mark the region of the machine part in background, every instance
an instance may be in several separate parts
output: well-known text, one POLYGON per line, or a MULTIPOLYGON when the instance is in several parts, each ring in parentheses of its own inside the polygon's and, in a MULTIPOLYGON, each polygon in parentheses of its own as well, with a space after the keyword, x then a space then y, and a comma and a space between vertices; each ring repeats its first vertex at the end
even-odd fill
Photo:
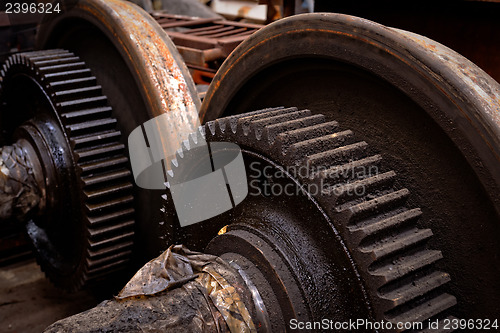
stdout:
POLYGON ((152 12, 154 10, 153 6, 153 2, 150 0, 128 0, 142 8, 146 11, 148 12, 152 12))
POLYGON ((210 18, 223 19, 223 17, 213 11, 199 0, 154 0, 154 9, 158 11, 158 10, 162 10, 169 14, 174 15, 179 15, 195 17, 200 18, 210 18))
POLYGON ((364 19, 338 14, 304 14, 281 20, 262 29, 243 42, 227 59, 216 75, 205 97, 200 114, 208 120, 274 105, 295 106, 324 114, 327 120, 335 120, 354 131, 359 139, 365 141, 377 152, 383 154, 385 163, 397 173, 412 195, 408 202, 422 210, 423 214, 416 224, 423 229, 432 228, 435 236, 429 241, 431 248, 439 248, 447 260, 436 265, 454 277, 444 288, 457 297, 458 305, 455 315, 465 318, 494 317, 500 312, 500 290, 497 283, 500 279, 500 242, 500 194, 500 130, 499 113, 500 85, 471 62, 436 42, 414 34, 385 27, 364 19))
POLYGON ((238 20, 248 21, 256 23, 265 23, 267 16, 268 6, 265 5, 256 0, 212 0, 211 7, 213 11, 229 19, 234 20, 238 20))
MULTIPOLYGON (((127 139, 132 130, 153 118, 167 112, 173 112, 178 115, 177 119, 189 128, 198 121, 198 111, 200 104, 196 88, 180 55, 166 33, 150 15, 130 2, 114 0, 80 0, 69 10, 57 15, 49 16, 40 27, 37 38, 38 48, 65 48, 78 55, 96 75, 103 92, 107 96, 117 122, 117 128, 122 132, 121 143, 127 146, 127 139)), ((168 235, 170 226, 158 224, 162 218, 159 211, 161 204, 160 191, 146 190, 134 186, 133 191, 135 205, 136 241, 137 268, 141 266, 143 258, 151 258, 167 248, 172 242, 169 237, 159 239, 160 235, 168 235)), ((184 133, 183 128, 178 129, 184 133)))
MULTIPOLYGON (((74 291, 90 281, 126 267, 129 262, 132 251, 134 231, 134 215, 131 176, 125 151, 125 146, 120 142, 121 132, 115 129, 116 119, 112 117, 112 110, 91 72, 79 58, 72 53, 62 50, 47 50, 13 55, 6 62, 1 71, 0 99, 2 103, 0 114, 2 125, 1 143, 12 145, 25 155, 27 174, 32 173, 38 199, 37 205, 30 205, 31 216, 25 211, 17 216, 20 222, 26 223, 28 233, 34 246, 39 263, 51 281, 63 289, 74 291)), ((4 161, 10 172, 15 171, 4 161)), ((10 147, 3 147, 4 153, 10 147)))
POLYGON ((214 18, 199 18, 167 14, 158 12, 154 12, 152 15, 166 32, 175 44, 179 52, 190 69, 196 84, 209 84, 218 69, 225 59, 234 49, 238 45, 252 34, 263 26, 260 25, 227 21, 214 18))
MULTIPOLYGON (((366 142, 356 140, 352 131, 343 129, 334 121, 327 121, 325 116, 294 108, 276 108, 252 112, 216 120, 205 125, 204 130, 207 142, 234 142, 242 148, 251 193, 233 211, 182 229, 177 238, 191 247, 200 248, 242 268, 262 296, 264 307, 272 311, 269 315, 272 332, 287 331, 291 319, 306 322, 328 318, 338 323, 358 318, 392 322, 422 322, 425 328, 429 319, 438 320, 450 315, 449 309, 456 304, 456 299, 443 288, 451 278, 434 264, 443 257, 440 251, 430 249, 427 244, 432 235, 431 230, 416 227, 422 211, 411 203, 409 191, 396 180, 396 175, 383 160, 381 155, 373 153, 366 142), (219 235, 210 240, 220 230, 219 235)), ((165 207, 166 223, 175 223, 170 196, 167 192, 165 207)), ((196 163, 188 157, 190 151, 185 151, 176 158, 181 169, 184 163, 194 168, 196 163)))
POLYGON ((307 12, 313 12, 314 6, 314 0, 212 0, 211 5, 212 9, 217 13, 223 15, 229 19, 244 22, 265 23, 267 24, 285 17, 307 12))
POLYGON ((35 42, 36 26, 43 15, 38 13, 16 14, 7 14, 5 11, 5 6, 3 2, 0 5, 0 63, 3 63, 11 52, 31 51, 35 42))
POLYGON ((384 25, 416 33, 432 39, 446 46, 469 59, 500 83, 500 42, 497 37, 500 26, 498 19, 500 12, 500 3, 495 0, 488 0, 426 1, 402 3, 393 1, 359 1, 353 2, 343 1, 315 0, 315 12, 332 12, 353 15, 374 21, 384 25))

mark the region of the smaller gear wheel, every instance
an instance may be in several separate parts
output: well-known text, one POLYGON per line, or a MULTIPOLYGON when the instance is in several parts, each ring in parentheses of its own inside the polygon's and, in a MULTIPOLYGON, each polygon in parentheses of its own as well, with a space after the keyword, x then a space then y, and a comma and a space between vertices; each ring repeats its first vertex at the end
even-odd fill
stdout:
POLYGON ((41 268, 55 285, 73 291, 112 272, 127 267, 132 251, 134 232, 134 214, 131 175, 121 132, 116 129, 117 120, 112 116, 113 111, 95 77, 79 57, 65 50, 46 50, 16 54, 9 57, 1 70, 0 87, 0 98, 3 104, 0 115, 3 123, 2 142, 9 144, 17 138, 29 137, 44 167, 46 206, 40 214, 27 224, 28 233, 32 239, 41 268))

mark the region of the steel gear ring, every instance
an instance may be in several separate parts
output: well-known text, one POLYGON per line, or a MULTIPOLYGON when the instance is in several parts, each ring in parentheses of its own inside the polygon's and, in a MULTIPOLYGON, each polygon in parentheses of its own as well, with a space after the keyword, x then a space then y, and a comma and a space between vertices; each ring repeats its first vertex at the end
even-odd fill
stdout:
POLYGON ((12 55, 6 62, 1 71, 2 120, 8 129, 1 134, 4 145, 16 137, 27 137, 38 142, 33 144, 39 156, 49 157, 41 162, 45 165, 46 193, 47 208, 26 225, 35 247, 38 261, 50 280, 59 287, 73 291, 96 279, 127 266, 132 252, 134 232, 134 215, 131 174, 124 144, 120 142, 121 132, 116 129, 116 121, 96 79, 82 61, 72 53, 64 50, 47 50, 12 55), (46 174, 50 168, 53 174, 46 174))

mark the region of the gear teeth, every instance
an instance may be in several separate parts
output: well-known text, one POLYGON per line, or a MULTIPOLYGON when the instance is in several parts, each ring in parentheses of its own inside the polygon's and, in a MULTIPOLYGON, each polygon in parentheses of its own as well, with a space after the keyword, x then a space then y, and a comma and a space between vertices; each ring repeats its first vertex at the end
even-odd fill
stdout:
POLYGON ((204 127, 207 141, 231 141, 272 157, 285 166, 305 166, 310 171, 306 174, 293 175, 303 182, 321 183, 322 189, 316 196, 317 201, 334 222, 351 252, 371 296, 376 304, 375 317, 393 322, 420 321, 443 316, 456 302, 455 297, 445 293, 440 289, 451 280, 448 274, 435 269, 435 264, 443 258, 441 251, 428 249, 427 244, 432 235, 431 229, 419 229, 416 224, 423 213, 419 208, 406 208, 409 190, 395 188, 396 172, 384 170, 381 155, 370 155, 368 145, 365 141, 355 142, 353 133, 349 130, 339 131, 337 121, 326 122, 324 115, 311 115, 308 110, 298 111, 295 107, 263 110, 244 115, 231 116, 207 123, 204 127))
POLYGON ((374 222, 373 220, 366 221, 362 224, 350 226, 350 230, 353 234, 357 234, 361 238, 379 235, 383 231, 393 229, 410 223, 411 222, 415 222, 422 216, 422 212, 419 208, 415 208, 417 209, 406 210, 395 215, 386 218, 380 219, 376 218, 374 222))
MULTIPOLYGON (((259 116, 263 114, 276 114, 276 112, 280 112, 280 110, 284 110, 286 108, 282 107, 278 107, 274 108, 268 108, 251 112, 246 113, 232 116, 225 118, 223 118, 224 120, 224 129, 227 121, 227 124, 234 134, 235 131, 236 132, 239 119, 249 117, 254 117, 259 116)), ((221 125, 223 124, 223 123, 220 122, 220 118, 216 122, 221 125)), ((294 110, 298 110, 295 107, 294 110)), ((222 128, 222 126, 219 127, 222 128)), ((254 118, 257 119, 259 118, 254 118)))
POLYGON ((438 296, 429 300, 425 301, 418 305, 400 314, 396 315, 389 319, 389 321, 395 324, 398 322, 424 322, 456 304, 456 299, 454 296, 447 294, 442 294, 438 296))
POLYGON ((83 98, 103 97, 97 95, 101 95, 102 87, 97 85, 95 86, 85 87, 81 88, 66 90, 61 90, 54 93, 53 96, 57 102, 65 102, 72 101, 76 98, 80 98, 85 97, 83 98))
POLYGON ((108 156, 106 157, 117 155, 115 154, 124 151, 125 147, 122 143, 114 143, 112 144, 89 149, 82 149, 75 151, 77 160, 81 163, 87 162, 89 160, 98 158, 102 156, 108 156))
POLYGON ((95 252, 101 249, 115 245, 120 242, 124 241, 128 243, 133 237, 134 235, 133 231, 130 231, 130 232, 119 234, 111 238, 106 238, 102 240, 94 242, 90 245, 90 251, 95 252))
MULTIPOLYGON (((380 155, 374 155, 358 160, 352 161, 342 165, 336 165, 325 170, 319 170, 319 172, 314 173, 310 176, 314 176, 322 180, 324 185, 333 185, 340 184, 344 182, 348 182, 355 179, 360 175, 365 175, 369 176, 377 174, 382 158, 380 155)), ((317 160, 308 158, 307 163, 315 169, 319 169, 317 164, 317 160)), ((329 159, 335 158, 335 154, 328 155, 329 159)))
POLYGON ((295 144, 314 139, 323 136, 332 134, 338 127, 338 122, 333 121, 295 130, 288 131, 281 133, 276 137, 274 145, 274 149, 282 155, 286 155, 289 147, 295 144))
POLYGON ((224 134, 227 130, 225 129, 232 130, 232 132, 236 132, 238 119, 242 117, 246 117, 277 110, 284 109, 284 107, 279 107, 275 108, 268 108, 251 112, 218 119, 213 121, 210 121, 205 124, 205 132, 208 127, 211 136, 215 136, 218 134, 224 134))
MULTIPOLYGON (((103 227, 92 230, 89 234, 91 238, 105 238, 109 235, 116 234, 120 234, 124 233, 128 230, 129 230, 133 229, 134 223, 133 219, 129 221, 127 221, 120 224, 109 226, 103 226, 103 227)), ((127 247, 130 243, 126 243, 127 247)))
POLYGON ((95 146, 112 141, 119 139, 121 135, 120 131, 112 130, 107 130, 109 131, 97 132, 93 133, 89 135, 74 136, 71 140, 73 148, 76 150, 85 147, 91 147, 95 146))
MULTIPOLYGON (((112 117, 112 108, 108 106, 107 98, 103 96, 101 86, 97 85, 96 78, 80 59, 74 53, 59 49, 19 53, 12 56, 6 61, 1 72, 0 84, 4 83, 5 77, 12 71, 21 71, 37 80, 50 98, 62 122, 72 148, 78 176, 81 180, 77 184, 81 193, 82 205, 82 215, 81 220, 82 228, 87 228, 87 232, 82 234, 83 248, 82 257, 72 275, 72 280, 67 281, 61 286, 70 291, 76 291, 85 284, 116 271, 123 270, 129 261, 133 244, 134 226, 134 215, 131 176, 128 159, 124 153, 125 146, 120 142, 121 134, 116 128, 117 121, 112 117)), ((49 279, 57 283, 56 279, 47 272, 52 270, 46 270, 49 279)), ((46 263, 40 255, 42 267, 46 263)))
POLYGON ((62 118, 66 125, 73 124, 84 121, 88 119, 92 119, 94 117, 101 117, 106 118, 110 116, 113 108, 106 106, 100 107, 70 112, 61 114, 61 118, 62 118))
POLYGON ((303 118, 311 115, 311 112, 308 110, 302 110, 300 111, 293 111, 278 115, 270 117, 260 119, 252 121, 249 127, 250 131, 254 134, 256 139, 259 140, 261 139, 264 129, 268 126, 281 123, 287 121, 295 120, 303 118))
POLYGON ((201 133, 199 129, 193 133, 190 133, 188 136, 189 144, 191 148, 204 146, 206 143, 204 134, 201 133))
POLYGON ((402 286, 389 291, 380 291, 380 297, 390 302, 390 307, 396 307, 409 302, 428 292, 432 291, 445 284, 451 280, 449 274, 438 271, 435 271, 430 274, 425 275, 419 278, 413 279, 411 283, 402 286))
POLYGON ((82 88, 97 85, 97 81, 95 76, 91 76, 89 77, 85 77, 76 79, 72 79, 60 81, 51 82, 47 85, 53 90, 69 90, 82 88))
POLYGON ((67 101, 58 103, 58 107, 65 112, 73 111, 77 111, 90 108, 99 107, 107 105, 107 98, 104 96, 98 96, 96 97, 90 97, 67 101))
POLYGON ((127 158, 123 156, 119 156, 119 157, 112 158, 96 161, 94 161, 80 165, 82 171, 82 175, 90 173, 96 170, 107 170, 107 169, 121 166, 124 167, 128 162, 128 158, 127 158))
POLYGON ((113 128, 117 125, 117 120, 113 118, 106 118, 108 119, 103 119, 81 122, 74 124, 70 124, 64 127, 73 135, 78 136, 84 135, 87 133, 97 132, 104 129, 113 128))
POLYGON ((107 201, 101 202, 100 202, 93 204, 87 203, 86 207, 89 213, 90 214, 99 213, 103 211, 108 211, 115 208, 125 205, 130 204, 134 201, 132 196, 124 196, 126 197, 122 197, 107 201))
POLYGON ((401 190, 389 193, 379 197, 353 205, 350 203, 345 204, 335 208, 335 211, 344 213, 352 225, 363 218, 403 205, 406 201, 409 195, 409 191, 406 189, 401 189, 401 190))
MULTIPOLYGON (((206 124, 204 128, 205 128, 205 132, 207 135, 207 132, 210 136, 214 136, 216 133, 216 126, 219 124, 215 121, 211 121, 207 123, 206 124), (208 128, 208 132, 207 130, 208 128)), ((225 129, 225 124, 224 127, 225 129)))
MULTIPOLYGON (((123 251, 119 253, 110 255, 109 252, 103 251, 102 253, 108 255, 104 258, 100 259, 96 259, 92 258, 87 260, 89 267, 89 275, 91 276, 96 273, 109 270, 113 267, 116 267, 117 263, 117 259, 120 259, 124 257, 128 257, 131 255, 131 251, 123 251)), ((128 262, 130 260, 125 258, 124 262, 128 262)), ((90 258, 90 251, 89 256, 90 258)))
POLYGON ((191 147, 197 147, 199 142, 201 145, 201 141, 197 139, 197 133, 195 132, 196 133, 191 133, 188 135, 188 139, 190 146, 191 147))
POLYGON ((120 195, 123 193, 129 193, 133 189, 133 185, 131 183, 125 182, 124 183, 120 183, 116 185, 108 186, 110 187, 101 188, 98 190, 88 190, 84 191, 86 197, 90 200, 100 200, 100 198, 104 197, 108 197, 112 195, 120 195))
POLYGON ((311 154, 328 150, 333 147, 333 148, 337 148, 343 145, 352 141, 354 136, 352 131, 347 130, 345 131, 339 132, 318 137, 295 143, 290 146, 286 154, 286 159, 291 163, 298 164, 299 161, 307 160, 307 157, 311 154))
MULTIPOLYGON (((179 176, 178 168, 180 163, 191 163, 188 161, 194 161, 198 162, 200 157, 199 153, 200 149, 205 150, 208 154, 208 148, 206 140, 206 128, 209 128, 208 132, 210 133, 210 129, 209 126, 216 126, 216 122, 210 122, 203 126, 199 126, 193 133, 189 133, 186 140, 181 141, 181 146, 176 152, 165 167, 168 177, 173 178, 179 176)), ((168 181, 164 184, 169 188, 170 184, 168 181)))
POLYGON ((178 149, 176 152, 176 160, 178 160, 184 158, 184 151, 182 149, 178 149))
POLYGON ((330 204, 336 205, 365 196, 367 192, 370 192, 374 190, 379 190, 382 188, 386 188, 393 185, 396 174, 392 171, 375 175, 371 177, 340 185, 330 186, 328 189, 324 190, 324 194, 329 196, 330 204))
POLYGON ((52 57, 63 56, 74 56, 74 54, 62 49, 53 49, 51 50, 43 50, 26 52, 18 53, 17 55, 24 58, 31 59, 36 59, 52 57))
POLYGON ((88 77, 91 73, 90 69, 84 68, 86 69, 79 69, 47 74, 44 76, 46 81, 50 81, 49 82, 66 80, 79 79, 86 77, 88 77))
POLYGON ((204 126, 199 126, 198 129, 198 137, 203 138, 201 139, 206 140, 206 130, 204 126))
POLYGON ((276 117, 276 116, 285 115, 289 114, 289 113, 297 111, 297 108, 280 108, 280 109, 264 112, 252 115, 246 115, 238 118, 236 124, 236 130, 234 127, 234 122, 229 122, 232 124, 231 129, 233 133, 238 132, 243 133, 247 136, 250 131, 250 125, 256 121, 267 118, 276 117))
POLYGON ((82 178, 82 181, 85 186, 92 186, 98 184, 104 184, 110 181, 116 180, 119 179, 126 179, 130 177, 131 176, 131 172, 127 169, 122 169, 124 170, 115 171, 111 173, 100 174, 98 175, 94 175, 82 178))
POLYGON ((173 171, 176 167, 177 169, 179 165, 178 160, 179 162, 179 158, 181 158, 180 155, 176 158, 171 160, 171 169, 172 167, 171 171, 173 172, 173 171))
POLYGON ((366 152, 368 145, 366 142, 362 141, 363 142, 357 142, 353 144, 342 146, 337 148, 314 154, 308 156, 307 163, 310 167, 314 167, 328 165, 337 165, 345 162, 349 162, 361 158, 366 152))
POLYGON ((117 223, 118 223, 119 220, 126 218, 131 215, 133 215, 134 211, 133 209, 129 208, 130 209, 126 209, 111 213, 101 214, 103 215, 90 217, 89 216, 88 221, 92 227, 92 229, 104 224, 117 223))
POLYGON ((82 64, 79 62, 79 58, 74 56, 68 56, 58 57, 50 56, 40 59, 31 59, 32 63, 35 67, 40 67, 40 70, 49 66, 61 65, 78 63, 82 64))
POLYGON ((181 144, 181 149, 185 151, 190 151, 191 149, 191 145, 189 141, 190 140, 183 140, 181 144))
POLYGON ((405 250, 416 246, 429 239, 433 235, 431 229, 423 229, 413 228, 409 230, 392 236, 390 236, 382 239, 375 242, 371 242, 367 244, 361 244, 359 249, 363 253, 369 254, 373 261, 377 261, 390 256, 396 255, 405 250))
POLYGON ((68 63, 64 64, 56 65, 41 67, 38 68, 39 73, 43 75, 58 72, 65 71, 69 71, 83 69, 85 68, 85 63, 83 62, 71 62, 73 63, 68 63))
POLYGON ((370 265, 369 272, 375 277, 380 278, 381 283, 384 285, 398 280, 412 273, 423 269, 432 265, 443 258, 442 253, 436 250, 423 250, 412 254, 403 256, 395 259, 387 260, 383 262, 377 262, 370 265))
POLYGON ((74 53, 67 52, 64 52, 60 53, 56 53, 48 55, 32 56, 26 57, 22 57, 22 60, 23 64, 28 64, 28 63, 32 64, 36 64, 36 62, 40 61, 53 60, 58 59, 71 58, 75 57, 74 53))
POLYGON ((92 261, 88 260, 91 268, 104 264, 102 263, 108 263, 112 260, 114 260, 118 257, 123 257, 131 254, 130 250, 134 242, 125 242, 112 246, 108 247, 98 251, 89 251, 89 257, 92 261))
POLYGON ((264 136, 270 144, 273 144, 277 136, 281 133, 317 125, 324 123, 325 119, 324 115, 314 115, 310 116, 301 118, 268 125, 264 129, 264 136))

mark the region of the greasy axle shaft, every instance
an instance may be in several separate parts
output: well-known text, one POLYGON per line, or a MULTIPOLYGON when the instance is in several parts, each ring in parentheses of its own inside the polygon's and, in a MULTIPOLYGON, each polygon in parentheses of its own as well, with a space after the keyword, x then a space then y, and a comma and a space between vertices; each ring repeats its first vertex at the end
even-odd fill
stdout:
POLYGON ((26 141, 22 139, 10 146, 0 147, 0 219, 6 219, 15 218, 20 221, 26 221, 32 211, 38 208, 42 200, 42 185, 43 181, 37 180, 40 169, 40 165, 38 159, 33 155, 31 147, 26 141))

